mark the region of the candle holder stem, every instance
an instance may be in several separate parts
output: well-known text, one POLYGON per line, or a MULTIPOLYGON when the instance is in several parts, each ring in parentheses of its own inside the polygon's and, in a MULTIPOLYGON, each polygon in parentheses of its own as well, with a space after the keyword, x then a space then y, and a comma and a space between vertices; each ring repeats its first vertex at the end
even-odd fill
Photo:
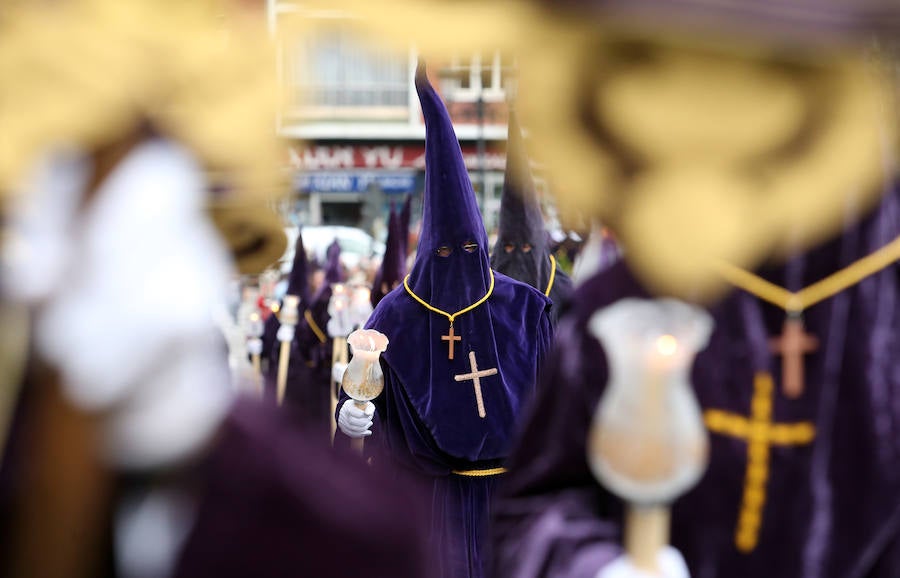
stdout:
POLYGON ((624 540, 625 548, 635 567, 648 573, 656 575, 661 571, 658 565, 658 554, 669 541, 670 511, 668 507, 660 505, 640 505, 632 504, 627 507, 624 540))

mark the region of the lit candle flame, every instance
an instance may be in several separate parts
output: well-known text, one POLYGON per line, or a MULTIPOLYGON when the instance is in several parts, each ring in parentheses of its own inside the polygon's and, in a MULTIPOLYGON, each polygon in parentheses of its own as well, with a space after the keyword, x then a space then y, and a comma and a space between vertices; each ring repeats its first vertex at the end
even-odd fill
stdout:
POLYGON ((668 333, 657 338, 656 342, 656 346, 659 353, 664 356, 672 356, 677 351, 678 345, 676 338, 668 333))

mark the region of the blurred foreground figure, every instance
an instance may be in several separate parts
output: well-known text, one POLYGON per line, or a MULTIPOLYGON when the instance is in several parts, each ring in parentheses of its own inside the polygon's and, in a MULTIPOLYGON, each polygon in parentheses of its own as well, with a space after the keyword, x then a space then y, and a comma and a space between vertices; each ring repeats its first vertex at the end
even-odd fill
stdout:
MULTIPOLYGON (((716 3, 684 2, 568 2, 604 15, 607 35, 614 38, 590 99, 593 138, 619 178, 614 221, 625 229, 624 259, 585 282, 573 293, 571 314, 560 323, 554 351, 529 420, 510 461, 510 472, 493 519, 495 577, 706 578, 886 578, 900 575, 900 267, 900 190, 894 185, 896 130, 891 97, 896 87, 874 57, 867 68, 854 47, 869 26, 900 30, 900 8, 894 2, 797 2, 790 6, 736 0, 716 3), (626 298, 650 299, 671 294, 691 300, 703 296, 715 326, 708 345, 697 357, 690 376, 709 438, 709 468, 697 486, 673 504, 670 548, 660 556, 660 573, 645 573, 623 551, 623 503, 594 479, 588 458, 594 413, 612 378, 609 358, 596 333, 596 314, 626 298), (761 264, 749 272, 725 258, 741 255, 761 264), (666 269, 665 258, 676 250, 684 252, 678 269, 666 269), (722 115, 729 110, 761 111, 751 126, 743 115, 722 115), (839 182, 847 190, 816 197, 839 182), (768 226, 779 233, 771 239, 757 235, 768 226), (615 27, 627 17, 633 18, 626 32, 615 27), (821 204, 826 195, 836 214, 821 204), (714 268, 710 252, 723 258, 714 268)), ((632 455, 633 468, 653 468, 666 461, 665 453, 632 455)))
POLYGON ((54 3, 16 3, 0 13, 0 76, 6 80, 0 109, 0 188, 5 194, 8 228, 3 240, 2 280, 4 305, 28 308, 32 332, 29 369, 0 472, 3 535, 0 574, 7 576, 355 576, 359 566, 382 576, 423 576, 426 569, 416 514, 395 488, 371 476, 363 464, 345 463, 281 416, 234 396, 222 334, 212 319, 223 304, 235 263, 243 272, 257 272, 284 252, 280 222, 265 209, 267 197, 277 189, 277 149, 271 129, 273 87, 264 71, 271 69, 254 16, 226 3, 74 0, 54 3), (333 564, 339 555, 349 566, 333 564))

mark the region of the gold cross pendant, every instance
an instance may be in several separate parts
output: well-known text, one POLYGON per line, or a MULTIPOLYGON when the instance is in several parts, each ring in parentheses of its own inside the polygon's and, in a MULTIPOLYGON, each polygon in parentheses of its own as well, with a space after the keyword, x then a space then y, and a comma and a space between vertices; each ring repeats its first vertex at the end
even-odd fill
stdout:
POLYGON ((818 346, 818 339, 814 336, 805 332, 802 318, 799 313, 789 312, 783 326, 782 335, 770 338, 769 345, 772 352, 782 355, 782 386, 784 395, 792 400, 801 396, 804 390, 804 354, 814 352, 818 346))
POLYGON ((448 359, 453 360, 454 358, 454 349, 455 341, 461 341, 461 336, 455 335, 454 330, 453 324, 451 322, 448 333, 449 334, 441 336, 441 340, 448 342, 448 359))

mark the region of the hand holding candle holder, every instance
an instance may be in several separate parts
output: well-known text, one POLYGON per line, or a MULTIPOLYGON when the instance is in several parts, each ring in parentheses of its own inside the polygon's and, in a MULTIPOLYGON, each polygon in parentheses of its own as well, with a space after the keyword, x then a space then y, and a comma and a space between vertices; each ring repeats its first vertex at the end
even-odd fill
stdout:
MULTIPOLYGON (((364 326, 372 312, 369 289, 363 286, 352 287, 341 283, 332 285, 332 295, 328 305, 329 320, 326 327, 333 344, 332 361, 333 381, 331 389, 331 395, 332 405, 330 415, 334 416, 337 408, 338 396, 338 386, 341 382, 341 376, 348 362, 347 343, 347 337, 355 328, 364 326)), ((332 437, 337 427, 336 422, 332 420, 331 429, 332 437)))
MULTIPOLYGON (((384 386, 384 378, 380 363, 380 355, 386 351, 389 341, 385 335, 375 330, 360 329, 351 333, 347 339, 352 352, 352 356, 342 378, 342 387, 356 407, 364 411, 367 403, 382 393, 384 386)), ((361 452, 363 447, 363 438, 353 440, 354 447, 361 452)), ((352 403, 349 399, 346 403, 352 403)))
POLYGON ((631 564, 639 571, 660 576, 659 558, 669 541, 669 504, 698 482, 708 463, 708 440, 700 409, 689 380, 691 366, 696 353, 706 346, 713 326, 712 318, 703 309, 672 299, 651 300, 624 299, 594 314, 588 329, 603 345, 609 364, 609 381, 595 414, 588 444, 588 462, 594 474, 601 483, 628 503, 625 524, 625 548, 631 564))
POLYGON ((284 399, 291 347, 299 317, 298 309, 300 297, 292 295, 286 295, 279 316, 280 326, 277 333, 277 338, 280 343, 279 362, 277 377, 277 404, 281 405, 284 399))

